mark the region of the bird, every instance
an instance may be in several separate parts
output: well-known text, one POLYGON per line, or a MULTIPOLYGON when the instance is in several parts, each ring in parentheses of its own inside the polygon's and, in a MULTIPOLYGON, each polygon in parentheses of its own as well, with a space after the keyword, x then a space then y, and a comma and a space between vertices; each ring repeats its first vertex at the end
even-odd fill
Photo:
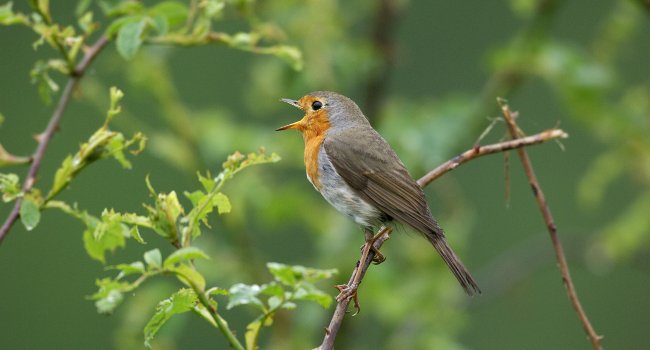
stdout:
MULTIPOLYGON (((444 232, 430 211, 423 190, 411 176, 403 163, 389 144, 372 126, 357 104, 351 99, 338 93, 327 91, 314 91, 296 100, 285 98, 280 100, 304 111, 304 117, 298 121, 281 127, 276 131, 295 129, 302 133, 304 141, 304 161, 308 180, 330 205, 364 228, 367 249, 372 249, 373 229, 395 221, 405 224, 423 235, 434 247, 468 295, 481 294, 480 287, 447 242, 444 232)), ((342 292, 337 299, 354 297, 356 306, 356 286, 352 286, 353 290, 342 290, 342 285, 337 287, 342 292)), ((377 254, 381 262, 383 255, 377 254)))

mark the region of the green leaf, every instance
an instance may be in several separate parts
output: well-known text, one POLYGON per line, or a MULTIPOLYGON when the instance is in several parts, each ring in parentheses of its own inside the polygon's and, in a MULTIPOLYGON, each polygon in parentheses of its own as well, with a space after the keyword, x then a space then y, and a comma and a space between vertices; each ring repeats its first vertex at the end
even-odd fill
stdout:
POLYGON ((310 284, 304 284, 294 292, 293 300, 303 300, 312 301, 316 302, 324 308, 328 308, 332 302, 332 297, 328 294, 316 288, 310 284))
POLYGON ((131 291, 135 286, 127 282, 114 280, 109 278, 106 278, 96 281, 96 284, 99 288, 97 292, 89 298, 96 301, 95 304, 99 313, 104 314, 111 314, 117 306, 123 301, 123 293, 131 291))
POLYGON ((162 256, 159 249, 155 249, 151 250, 144 253, 144 259, 150 269, 154 268, 158 269, 162 267, 162 256))
POLYGON ((199 259, 209 259, 208 255, 198 248, 194 247, 185 247, 176 251, 167 257, 164 262, 164 268, 170 267, 179 262, 188 260, 199 259))
POLYGON ((94 229, 90 227, 85 230, 83 236, 84 246, 90 257, 99 261, 105 264, 105 251, 114 251, 116 248, 125 246, 125 239, 129 234, 127 228, 118 221, 107 222, 102 220, 95 225, 94 229))
POLYGON ((107 267, 107 269, 115 269, 120 271, 120 273, 116 279, 120 279, 126 276, 133 274, 145 274, 145 266, 141 261, 137 261, 130 264, 119 264, 115 266, 107 267))
POLYGON ((21 13, 14 13, 12 9, 12 3, 11 1, 4 4, 5 5, 0 5, 0 24, 4 25, 23 24, 29 24, 29 21, 27 17, 21 13))
POLYGON ((139 21, 125 24, 119 29, 116 44, 117 50, 122 57, 128 60, 134 57, 143 42, 143 38, 142 38, 146 24, 146 20, 142 19, 139 21))
MULTIPOLYGON (((184 211, 177 197, 176 193, 173 191, 168 194, 162 193, 156 195, 154 191, 152 194, 156 196, 155 205, 154 207, 146 206, 149 213, 149 218, 154 230, 162 236, 172 241, 176 241, 179 237, 177 223, 179 217, 184 211)), ((151 192, 153 189, 149 182, 147 186, 148 186, 151 192)))
POLYGON ((143 244, 147 244, 146 243, 141 236, 139 230, 137 226, 133 226, 130 230, 130 236, 139 243, 143 244))
POLYGON ((198 302, 197 296, 193 290, 189 289, 181 289, 169 298, 162 301, 156 306, 156 311, 144 328, 144 335, 145 339, 144 343, 147 348, 151 348, 151 344, 156 334, 160 329, 173 315, 183 313, 192 310, 198 302))
POLYGON ((179 280, 186 285, 194 288, 195 287, 200 290, 204 290, 206 284, 205 279, 202 274, 189 265, 181 264, 172 268, 168 268, 169 271, 175 273, 179 280))
MULTIPOLYGON (((187 5, 181 2, 175 1, 165 1, 155 5, 147 13, 152 17, 157 17, 161 18, 165 21, 165 25, 170 28, 174 29, 185 24, 187 18, 188 12, 187 5)), ((159 34, 165 34, 164 32, 159 34)))
POLYGON ((321 280, 330 278, 339 272, 335 269, 328 269, 326 270, 309 268, 297 265, 292 266, 278 263, 271 262, 267 263, 267 267, 276 280, 286 285, 295 287, 299 283, 304 281, 306 282, 313 283, 321 280))
POLYGON ((277 297, 283 297, 285 292, 281 285, 275 282, 271 282, 261 286, 261 290, 260 293, 263 294, 272 296, 277 297))
POLYGON ((257 341, 260 330, 264 325, 261 320, 255 320, 247 325, 246 330, 245 336, 246 350, 253 350, 258 349, 257 345, 257 341))
POLYGON ((24 196, 22 201, 19 213, 21 221, 27 230, 30 231, 34 229, 38 224, 40 220, 40 208, 34 199, 28 196, 24 196))
POLYGON ((22 195, 22 193, 19 182, 19 178, 16 174, 10 173, 8 174, 0 173, 0 192, 2 192, 2 197, 4 202, 9 202, 22 195))
POLYGON ((232 286, 229 290, 229 302, 226 309, 230 309, 236 306, 241 305, 251 304, 256 306, 262 310, 264 310, 264 306, 260 299, 257 298, 257 296, 261 291, 261 287, 258 285, 248 285, 239 283, 232 286))

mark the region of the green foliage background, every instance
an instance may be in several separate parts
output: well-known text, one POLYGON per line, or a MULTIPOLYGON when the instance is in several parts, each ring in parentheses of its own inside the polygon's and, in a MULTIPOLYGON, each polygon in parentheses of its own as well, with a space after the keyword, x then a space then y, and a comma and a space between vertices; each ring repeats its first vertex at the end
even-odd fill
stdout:
MULTIPOLYGON (((368 117, 395 148, 415 177, 473 145, 481 132, 497 114, 496 95, 505 97, 520 114, 519 123, 529 134, 558 125, 571 135, 560 148, 552 143, 528 149, 555 217, 583 305, 608 349, 644 349, 650 346, 647 328, 650 317, 648 255, 650 232, 650 33, 650 8, 641 1, 544 1, 541 12, 533 0, 443 2, 395 1, 396 21, 391 34, 395 51, 380 103, 368 105, 369 84, 386 70, 384 56, 373 43, 377 1, 320 1, 231 1, 214 30, 230 33, 252 30, 264 34, 264 41, 296 46, 303 53, 301 62, 294 51, 257 55, 252 48, 223 43, 184 47, 147 43, 128 61, 112 42, 86 74, 46 155, 37 187, 49 189, 60 162, 104 123, 111 85, 123 90, 122 113, 112 121, 112 127, 129 135, 141 132, 150 139, 144 153, 130 159, 133 167, 127 171, 111 160, 98 162, 82 172, 59 197, 99 217, 104 208, 143 213, 141 204, 150 200, 145 177, 161 192, 197 189, 196 171, 219 173, 222 163, 233 151, 254 152, 261 146, 282 156, 282 161, 248 169, 223 188, 233 207, 229 214, 209 217, 211 226, 196 242, 213 259, 197 262, 211 285, 227 288, 236 283, 262 283, 272 280, 265 263, 274 262, 340 270, 340 274, 317 285, 335 295, 330 285, 345 281, 357 257, 363 237, 359 228, 331 209, 304 178, 301 138, 296 134, 278 134, 273 129, 299 118, 299 112, 277 101, 281 97, 297 98, 312 90, 335 90, 353 98, 366 110, 376 111, 368 117)), ((581 349, 590 347, 565 294, 544 225, 517 160, 511 156, 511 200, 504 200, 504 158, 498 155, 470 162, 432 184, 426 191, 430 206, 485 293, 468 300, 432 249, 415 235, 401 229, 383 248, 388 261, 370 270, 360 289, 362 313, 345 321, 336 346, 342 349, 581 349)), ((174 279, 148 281, 134 293, 126 293, 124 303, 109 317, 98 315, 92 301, 84 298, 96 292, 94 280, 116 275, 86 253, 82 239, 83 225, 58 211, 43 211, 39 226, 29 232, 18 222, 0 248, 0 344, 7 349, 61 348, 142 349, 143 329, 158 303, 179 289, 174 279)), ((0 130, 0 143, 13 154, 28 155, 36 148, 31 136, 43 130, 54 107, 40 102, 38 86, 29 83, 34 61, 57 56, 46 44, 34 51, 32 43, 39 38, 25 26, 0 26, 0 111, 4 117, 0 130)), ((318 345, 332 312, 314 304, 299 304, 295 310, 278 312, 273 325, 262 332, 261 349, 303 349, 318 345)), ((224 337, 199 318, 187 313, 174 316, 158 333, 153 344, 155 349, 226 348, 224 337)), ((222 312, 240 336, 257 311, 240 307, 222 312)), ((108 264, 142 259, 142 246, 132 244, 105 255, 108 264)), ((74 3, 51 3, 53 19, 61 23, 75 23, 74 3)), ((150 231, 143 239, 168 256, 174 248, 150 231)), ((501 122, 483 142, 499 141, 505 132, 501 122)), ((66 78, 50 72, 51 79, 62 87, 66 78)), ((24 165, 5 169, 24 177, 24 165)), ((28 5, 16 1, 13 9, 28 12, 28 5)), ((105 28, 98 4, 90 6, 105 28)), ((8 203, 0 208, 3 219, 11 208, 8 203)))

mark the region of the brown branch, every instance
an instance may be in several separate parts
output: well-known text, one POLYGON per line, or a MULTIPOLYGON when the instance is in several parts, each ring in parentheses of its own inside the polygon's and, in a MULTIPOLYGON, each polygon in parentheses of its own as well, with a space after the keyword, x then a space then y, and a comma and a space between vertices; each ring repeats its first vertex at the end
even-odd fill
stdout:
MULTIPOLYGON (((48 146, 54 134, 57 130, 64 112, 67 106, 76 86, 87 69, 97 55, 109 42, 107 38, 102 36, 86 51, 84 56, 72 72, 70 72, 70 77, 60 98, 56 108, 53 113, 44 132, 38 136, 38 145, 32 157, 32 163, 22 188, 22 192, 26 193, 30 191, 36 182, 39 169, 48 146)), ((0 244, 2 242, 19 216, 22 199, 18 197, 12 210, 0 229, 0 244)))
MULTIPOLYGON (((565 138, 568 136, 565 132, 559 129, 551 129, 541 133, 509 141, 483 146, 478 145, 462 153, 432 170, 417 181, 421 187, 425 187, 436 179, 470 160, 486 155, 516 149, 521 149, 526 146, 534 145, 554 139, 565 138)), ((350 300, 344 299, 338 303, 333 315, 328 326, 325 330, 325 335, 322 344, 316 349, 325 350, 333 349, 334 341, 344 319, 350 300)), ((349 281, 348 286, 354 281, 357 273, 360 273, 359 285, 364 276, 375 255, 371 249, 365 261, 359 262, 353 271, 349 281)), ((374 243, 374 247, 379 250, 385 241, 390 238, 391 228, 383 226, 377 234, 377 238, 374 243)))
MULTIPOLYGON (((543 192, 540 186, 527 153, 523 148, 519 148, 518 153, 534 195, 548 229, 561 273, 563 282, 567 291, 570 300, 579 317, 584 329, 590 340, 594 349, 598 350, 602 349, 601 342, 603 337, 597 334, 590 322, 581 304, 574 286, 561 242, 557 233, 557 228, 543 192)), ((509 132, 512 138, 516 138, 520 136, 521 132, 514 121, 516 114, 512 112, 507 104, 500 100, 501 108, 504 117, 507 123, 509 132)))

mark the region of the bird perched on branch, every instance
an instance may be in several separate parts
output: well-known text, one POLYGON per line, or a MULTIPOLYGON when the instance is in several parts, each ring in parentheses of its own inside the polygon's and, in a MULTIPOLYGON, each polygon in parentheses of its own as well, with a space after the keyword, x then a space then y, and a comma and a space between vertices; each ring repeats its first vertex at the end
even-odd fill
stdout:
MULTIPOLYGON (((301 132, 305 142, 304 159, 307 176, 310 182, 332 206, 364 227, 366 237, 366 253, 373 249, 373 227, 379 227, 393 220, 404 223, 419 232, 432 244, 469 296, 480 292, 477 283, 448 244, 442 229, 431 214, 422 189, 410 175, 402 162, 387 142, 376 132, 355 102, 335 92, 319 91, 307 94, 298 100, 286 99, 281 100, 304 111, 304 118, 276 130, 296 129, 301 132)), ((339 286, 341 293, 337 299, 355 297, 357 286, 339 286)), ((382 255, 376 251, 376 257, 383 261, 382 255)))

